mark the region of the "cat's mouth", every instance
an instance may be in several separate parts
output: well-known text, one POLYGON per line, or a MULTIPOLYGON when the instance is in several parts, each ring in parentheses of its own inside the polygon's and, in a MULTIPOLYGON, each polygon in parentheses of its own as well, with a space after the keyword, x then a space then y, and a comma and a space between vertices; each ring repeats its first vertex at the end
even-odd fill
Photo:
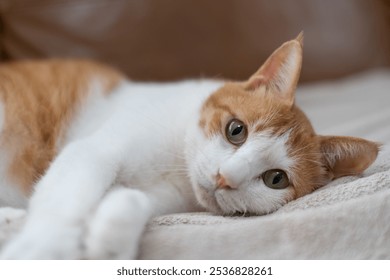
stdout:
POLYGON ((228 194, 229 190, 219 189, 216 184, 211 184, 206 186, 198 183, 198 199, 202 206, 206 208, 207 210, 220 215, 244 215, 249 214, 243 209, 237 209, 231 202, 231 195, 228 194))
POLYGON ((239 194, 237 190, 216 189, 214 196, 217 204, 218 204, 222 211, 224 215, 242 215, 247 212, 247 210, 244 202, 239 198, 239 194))
POLYGON ((215 185, 210 184, 210 185, 197 184, 197 190, 196 195, 199 202, 205 209, 216 214, 226 216, 242 216, 263 215, 269 212, 265 210, 254 210, 249 207, 247 202, 248 198, 244 199, 243 193, 238 190, 234 189, 223 189, 219 188, 215 185))
POLYGON ((196 196, 200 204, 209 211, 219 214, 223 214, 223 210, 222 209, 218 203, 215 196, 215 192, 216 188, 214 187, 206 186, 202 184, 198 183, 197 186, 196 196))

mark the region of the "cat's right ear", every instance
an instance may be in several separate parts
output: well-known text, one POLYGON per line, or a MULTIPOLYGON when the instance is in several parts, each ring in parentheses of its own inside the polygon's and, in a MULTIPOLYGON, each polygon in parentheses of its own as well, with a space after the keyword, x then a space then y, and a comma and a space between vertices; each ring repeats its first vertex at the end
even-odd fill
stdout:
POLYGON ((250 90, 254 90, 263 86, 270 94, 274 94, 281 98, 281 100, 291 106, 294 102, 295 90, 299 79, 302 62, 303 40, 303 33, 301 32, 295 39, 285 43, 275 51, 266 61, 256 73, 252 75, 244 85, 245 89, 250 90))

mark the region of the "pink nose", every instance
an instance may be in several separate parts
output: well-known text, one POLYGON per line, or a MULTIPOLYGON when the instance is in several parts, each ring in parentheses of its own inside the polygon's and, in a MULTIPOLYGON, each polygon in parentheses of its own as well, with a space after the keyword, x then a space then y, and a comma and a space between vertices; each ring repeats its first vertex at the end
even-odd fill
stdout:
POLYGON ((216 177, 217 183, 217 188, 224 189, 235 189, 236 187, 228 182, 219 172, 216 177))

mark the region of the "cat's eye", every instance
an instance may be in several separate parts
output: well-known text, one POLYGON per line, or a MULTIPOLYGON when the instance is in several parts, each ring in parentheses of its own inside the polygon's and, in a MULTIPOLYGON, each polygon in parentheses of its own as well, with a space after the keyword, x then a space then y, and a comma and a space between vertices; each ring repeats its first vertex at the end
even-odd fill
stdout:
POLYGON ((239 145, 243 144, 246 140, 247 136, 247 129, 244 123, 241 121, 237 119, 233 119, 226 125, 225 132, 227 140, 234 145, 239 145))
POLYGON ((273 169, 267 171, 263 173, 262 177, 264 182, 267 187, 274 189, 283 189, 289 186, 289 180, 286 173, 282 170, 278 169, 273 169))

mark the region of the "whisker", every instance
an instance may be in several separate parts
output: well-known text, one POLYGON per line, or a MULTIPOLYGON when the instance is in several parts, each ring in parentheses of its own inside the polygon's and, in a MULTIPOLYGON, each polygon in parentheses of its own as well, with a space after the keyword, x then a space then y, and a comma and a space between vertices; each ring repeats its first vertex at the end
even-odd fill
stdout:
POLYGON ((167 150, 160 150, 160 153, 168 154, 174 156, 176 158, 184 160, 187 158, 184 155, 184 153, 177 153, 167 150))

